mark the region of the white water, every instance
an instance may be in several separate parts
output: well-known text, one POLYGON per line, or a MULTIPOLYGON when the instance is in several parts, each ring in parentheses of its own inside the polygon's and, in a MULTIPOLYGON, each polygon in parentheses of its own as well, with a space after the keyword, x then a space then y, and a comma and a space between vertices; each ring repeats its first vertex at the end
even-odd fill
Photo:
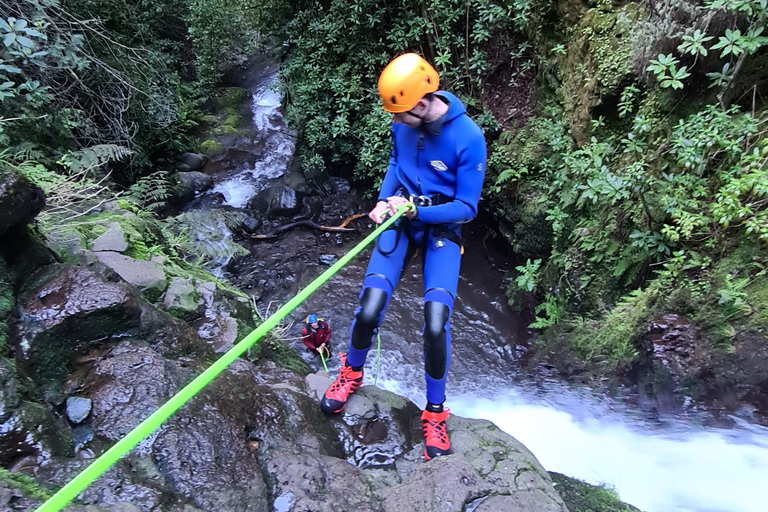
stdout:
POLYGON ((264 157, 250 168, 242 169, 215 185, 209 193, 221 193, 225 199, 225 204, 237 208, 244 208, 259 191, 269 185, 270 181, 283 175, 292 160, 295 147, 295 136, 287 128, 280 110, 281 104, 279 95, 276 91, 278 80, 278 73, 274 70, 252 93, 252 122, 265 146, 264 157))
MULTIPOLYGON (((632 413, 587 393, 579 393, 562 386, 544 393, 535 392, 527 397, 522 389, 489 389, 485 392, 493 398, 484 397, 482 392, 449 397, 451 413, 470 418, 481 418, 491 421, 527 446, 547 470, 562 473, 595 484, 604 484, 614 489, 623 500, 647 512, 765 512, 768 508, 768 428, 745 424, 736 429, 699 428, 695 423, 677 420, 655 425, 632 413)), ((379 386, 409 398, 423 407, 424 390, 417 387, 405 388, 403 382, 413 382, 412 378, 390 378, 386 362, 380 370, 379 386)), ((375 364, 371 364, 370 357, 369 376, 375 373, 375 364)), ((396 372, 402 375, 404 368, 398 365, 396 372)))

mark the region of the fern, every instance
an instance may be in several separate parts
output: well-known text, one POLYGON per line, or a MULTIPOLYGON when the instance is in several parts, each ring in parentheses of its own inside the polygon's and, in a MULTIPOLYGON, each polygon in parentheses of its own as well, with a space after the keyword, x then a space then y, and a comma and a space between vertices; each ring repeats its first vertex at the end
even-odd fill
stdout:
POLYGON ((93 169, 112 161, 118 161, 123 159, 128 156, 133 154, 133 151, 125 147, 113 144, 99 144, 77 151, 69 152, 62 157, 59 164, 67 168, 74 174, 93 169))
POLYGON ((171 193, 171 183, 167 171, 158 171, 138 180, 133 186, 131 186, 127 194, 126 198, 141 208, 153 212, 162 209, 166 204, 167 200, 171 193))
POLYGON ((249 251, 232 240, 230 229, 240 224, 245 217, 245 213, 218 211, 201 211, 184 213, 175 217, 168 218, 162 228, 165 237, 169 244, 177 251, 219 264, 225 264, 234 257, 248 255, 249 251))

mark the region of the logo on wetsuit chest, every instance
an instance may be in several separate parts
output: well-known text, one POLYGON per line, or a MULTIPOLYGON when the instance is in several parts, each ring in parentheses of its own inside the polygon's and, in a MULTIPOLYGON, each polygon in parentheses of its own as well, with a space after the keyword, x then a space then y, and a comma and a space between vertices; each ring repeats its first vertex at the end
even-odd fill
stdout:
POLYGON ((435 170, 440 172, 449 170, 448 169, 448 168, 442 161, 438 160, 432 160, 430 163, 435 170))

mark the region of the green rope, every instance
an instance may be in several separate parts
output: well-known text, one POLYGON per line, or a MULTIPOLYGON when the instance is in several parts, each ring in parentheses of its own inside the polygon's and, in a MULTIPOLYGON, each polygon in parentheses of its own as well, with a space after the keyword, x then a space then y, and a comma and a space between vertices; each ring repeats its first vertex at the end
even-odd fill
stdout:
POLYGON ((324 368, 327 374, 329 372, 328 369, 326 362, 326 360, 323 354, 323 353, 322 349, 319 353, 324 368))
POLYGON ((264 322, 164 404, 157 410, 103 454, 38 508, 35 512, 55 512, 60 510, 143 439, 150 434, 183 405, 200 391, 257 341, 266 334, 360 252, 410 208, 412 204, 408 203, 400 207, 396 214, 388 219, 333 265, 268 318, 264 322))

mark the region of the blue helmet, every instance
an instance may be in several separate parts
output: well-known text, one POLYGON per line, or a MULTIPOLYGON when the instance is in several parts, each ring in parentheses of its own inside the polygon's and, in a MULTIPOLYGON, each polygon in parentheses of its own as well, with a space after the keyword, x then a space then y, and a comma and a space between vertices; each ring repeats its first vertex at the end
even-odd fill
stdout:
POLYGON ((318 321, 318 319, 316 315, 309 315, 307 318, 307 322, 310 323, 314 323, 318 321))

